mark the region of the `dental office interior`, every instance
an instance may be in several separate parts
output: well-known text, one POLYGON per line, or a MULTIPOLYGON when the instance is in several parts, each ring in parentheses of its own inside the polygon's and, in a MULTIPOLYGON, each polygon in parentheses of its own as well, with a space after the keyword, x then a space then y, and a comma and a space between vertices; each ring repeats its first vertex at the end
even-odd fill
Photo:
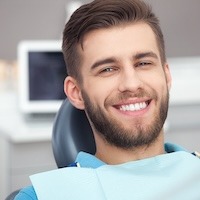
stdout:
MULTIPOLYGON (((40 172, 55 169, 56 165, 52 150, 51 142, 52 128, 55 115, 64 98, 63 90, 62 86, 64 77, 66 76, 61 54, 61 40, 63 28, 66 21, 74 10, 82 4, 89 2, 91 0, 59 0, 55 1, 43 0, 28 1, 22 0, 15 1, 7 0, 1 0, 0 3, 0 199, 5 199, 11 192, 31 184, 28 176, 40 172), (38 73, 33 70, 42 66, 38 65, 44 62, 45 68, 39 72, 44 73, 41 79, 50 78, 44 74, 48 71, 48 63, 52 63, 47 59, 53 59, 54 63, 61 63, 55 69, 61 66, 63 71, 63 76, 56 76, 57 70, 52 72, 59 83, 59 88, 57 88, 61 94, 50 96, 56 93, 51 78, 44 82, 37 77, 35 81, 31 73, 38 73), (43 91, 36 93, 42 87, 47 94, 45 97, 39 97, 43 91), (39 57, 44 53, 48 53, 47 57, 39 57), (32 92, 29 90, 34 90, 31 99, 28 95, 32 92), (31 57, 31 53, 35 54, 31 57)), ((170 104, 168 116, 165 126, 165 140, 169 142, 180 144, 191 152, 200 150, 200 50, 200 11, 200 0, 145 0, 152 5, 153 9, 160 19, 161 26, 164 34, 166 46, 166 52, 173 80, 170 95, 170 104)), ((52 66, 50 70, 55 70, 52 66)))

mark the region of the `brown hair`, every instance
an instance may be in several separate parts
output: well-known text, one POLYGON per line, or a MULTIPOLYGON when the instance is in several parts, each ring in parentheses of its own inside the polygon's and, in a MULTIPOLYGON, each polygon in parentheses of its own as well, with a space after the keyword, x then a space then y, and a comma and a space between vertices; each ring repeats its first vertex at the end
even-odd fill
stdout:
POLYGON ((78 52, 77 46, 82 44, 83 37, 90 31, 97 29, 107 28, 111 27, 130 23, 143 22, 149 25, 152 29, 155 34, 161 58, 162 64, 164 64, 166 60, 165 52, 165 48, 163 35, 160 27, 158 19, 152 11, 151 7, 141 0, 94 0, 93 2, 86 4, 82 6, 73 13, 70 19, 66 25, 63 34, 63 43, 62 47, 65 61, 66 63, 68 75, 72 76, 81 82, 82 78, 78 68, 81 64, 81 58, 78 52))

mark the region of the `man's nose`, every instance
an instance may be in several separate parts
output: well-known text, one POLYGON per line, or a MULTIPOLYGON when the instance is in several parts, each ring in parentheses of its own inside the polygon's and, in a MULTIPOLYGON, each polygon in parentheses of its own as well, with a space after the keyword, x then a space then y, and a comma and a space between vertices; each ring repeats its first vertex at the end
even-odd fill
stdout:
POLYGON ((119 91, 122 92, 128 91, 131 92, 135 92, 140 88, 141 88, 143 83, 142 82, 140 73, 135 69, 132 67, 130 68, 128 69, 130 70, 124 70, 122 74, 121 75, 119 83, 119 91))

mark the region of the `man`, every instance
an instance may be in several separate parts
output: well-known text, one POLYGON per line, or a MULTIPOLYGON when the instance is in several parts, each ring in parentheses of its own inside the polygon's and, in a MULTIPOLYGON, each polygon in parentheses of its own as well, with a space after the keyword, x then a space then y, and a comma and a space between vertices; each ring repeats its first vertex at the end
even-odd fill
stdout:
POLYGON ((169 144, 164 144, 164 137, 163 126, 167 116, 169 96, 169 92, 171 85, 171 77, 165 54, 164 39, 158 20, 147 4, 139 0, 96 0, 81 7, 74 13, 64 29, 63 38, 63 52, 69 76, 65 80, 64 87, 67 97, 76 108, 85 110, 93 131, 96 145, 96 152, 95 156, 81 152, 77 157, 78 167, 69 167, 32 176, 33 187, 26 188, 19 193, 15 200, 32 199, 46 200, 55 199, 130 199, 179 199, 200 199, 200 160, 177 145, 169 144))

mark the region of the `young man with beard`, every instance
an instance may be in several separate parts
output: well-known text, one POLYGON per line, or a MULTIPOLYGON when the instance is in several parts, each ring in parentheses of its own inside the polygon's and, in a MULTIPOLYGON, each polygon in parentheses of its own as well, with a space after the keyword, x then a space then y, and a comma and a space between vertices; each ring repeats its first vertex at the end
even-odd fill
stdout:
POLYGON ((164 144, 164 137, 163 126, 167 116, 169 96, 169 92, 171 85, 171 78, 169 68, 166 59, 163 35, 158 20, 147 4, 139 0, 96 0, 79 8, 73 15, 65 27, 63 35, 63 51, 69 76, 65 80, 64 86, 67 97, 76 108, 84 110, 92 127, 96 145, 96 154, 92 155, 82 152, 78 155, 77 161, 80 167, 69 167, 32 176, 33 187, 26 188, 19 193, 15 200, 32 199, 46 200, 77 199, 107 199, 111 200, 124 199, 146 199, 150 200, 161 199, 188 199, 193 200, 200 199, 200 160, 177 145, 171 144, 164 144))

